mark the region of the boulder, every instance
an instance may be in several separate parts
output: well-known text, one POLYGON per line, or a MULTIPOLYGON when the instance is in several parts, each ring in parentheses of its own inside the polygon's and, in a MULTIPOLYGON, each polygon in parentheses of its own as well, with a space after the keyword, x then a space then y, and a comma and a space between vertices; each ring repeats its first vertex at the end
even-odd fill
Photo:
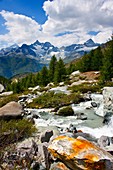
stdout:
POLYGON ((15 118, 13 119, 19 118, 23 117, 22 116, 23 111, 22 106, 18 103, 13 101, 6 104, 6 105, 0 108, 0 119, 10 119, 15 118))
POLYGON ((48 142, 50 141, 50 139, 53 135, 53 130, 47 130, 43 132, 42 132, 40 136, 40 139, 41 143, 48 142))
POLYGON ((60 160, 68 167, 72 170, 77 170, 75 169, 84 170, 100 170, 98 169, 107 170, 111 170, 113 166, 112 167, 113 156, 107 152, 102 149, 101 149, 95 145, 84 138, 82 138, 80 137, 76 139, 64 136, 60 136, 58 137, 52 141, 52 142, 48 147, 48 149, 54 158, 60 160))
POLYGON ((57 113, 59 116, 70 116, 74 115, 74 112, 71 106, 65 106, 61 108, 60 108, 57 113))
POLYGON ((0 93, 4 91, 4 87, 1 83, 0 86, 0 93))
POLYGON ((113 87, 104 87, 103 92, 103 102, 104 108, 103 106, 104 115, 108 112, 113 112, 113 87))
POLYGON ((49 170, 70 170, 70 169, 66 167, 66 165, 61 162, 56 162, 58 163, 53 163, 50 168, 49 170))
POLYGON ((102 136, 98 139, 98 143, 101 148, 103 148, 110 145, 110 138, 107 136, 102 136))
POLYGON ((75 114, 77 117, 77 119, 83 120, 87 120, 87 116, 83 113, 79 113, 75 114))
POLYGON ((0 94, 1 97, 6 96, 12 95, 13 93, 13 91, 10 91, 1 93, 0 94))

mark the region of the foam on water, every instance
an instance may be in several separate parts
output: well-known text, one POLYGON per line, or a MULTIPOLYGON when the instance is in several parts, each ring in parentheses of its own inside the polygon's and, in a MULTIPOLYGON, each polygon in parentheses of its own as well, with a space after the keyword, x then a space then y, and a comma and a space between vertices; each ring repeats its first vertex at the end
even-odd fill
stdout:
POLYGON ((87 127, 83 126, 85 127, 79 126, 79 127, 83 132, 88 133, 96 137, 96 138, 100 138, 102 135, 112 137, 113 135, 113 117, 112 115, 111 120, 108 125, 104 125, 103 127, 97 128, 93 128, 87 127))
POLYGON ((70 123, 74 123, 72 124, 77 125, 83 122, 81 121, 83 120, 76 120, 76 117, 74 116, 70 116, 64 117, 58 116, 57 119, 54 115, 53 117, 49 117, 48 119, 35 119, 35 123, 37 128, 39 127, 37 126, 44 126, 42 127, 51 126, 56 126, 62 128, 64 128, 69 127, 70 123))

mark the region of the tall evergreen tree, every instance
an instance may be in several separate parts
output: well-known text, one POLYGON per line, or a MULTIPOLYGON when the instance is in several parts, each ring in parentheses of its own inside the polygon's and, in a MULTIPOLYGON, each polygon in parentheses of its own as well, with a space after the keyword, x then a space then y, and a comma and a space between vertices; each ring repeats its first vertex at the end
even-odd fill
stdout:
POLYGON ((41 85, 45 86, 49 83, 48 70, 46 66, 44 66, 41 71, 40 74, 40 81, 41 85))
POLYGON ((64 81, 66 74, 66 70, 63 60, 60 58, 56 65, 54 77, 54 82, 57 83, 63 81, 64 81))
POLYGON ((111 80, 111 79, 113 76, 113 37, 112 40, 111 40, 106 48, 104 53, 103 64, 101 71, 101 79, 103 82, 111 80))
POLYGON ((49 78, 50 82, 53 81, 54 77, 55 70, 56 66, 57 60, 55 56, 56 55, 53 55, 50 62, 49 67, 49 78))

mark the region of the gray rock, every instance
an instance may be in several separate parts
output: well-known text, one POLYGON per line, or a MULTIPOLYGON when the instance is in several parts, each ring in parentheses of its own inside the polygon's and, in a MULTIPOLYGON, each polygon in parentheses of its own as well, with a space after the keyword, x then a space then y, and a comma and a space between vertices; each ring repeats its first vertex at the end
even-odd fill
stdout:
POLYGON ((22 116, 23 110, 21 105, 19 103, 13 101, 9 103, 8 103, 4 106, 0 108, 0 118, 3 119, 12 119, 13 118, 14 119, 23 117, 22 116))
POLYGON ((42 143, 45 142, 49 142, 51 137, 53 136, 53 130, 47 130, 43 132, 42 132, 40 136, 40 140, 42 143))
POLYGON ((91 104, 93 107, 97 107, 98 106, 96 102, 91 102, 91 104))
POLYGON ((101 148, 103 148, 110 145, 110 138, 107 136, 102 136, 98 139, 98 143, 101 148))
POLYGON ((0 93, 4 91, 4 87, 1 83, 0 86, 0 93))
POLYGON ((51 166, 49 170, 69 170, 71 169, 67 168, 65 164, 61 162, 59 162, 51 164, 51 166))
POLYGON ((108 112, 112 112, 113 114, 113 87, 104 87, 103 92, 103 101, 104 109, 103 107, 104 115, 108 112))

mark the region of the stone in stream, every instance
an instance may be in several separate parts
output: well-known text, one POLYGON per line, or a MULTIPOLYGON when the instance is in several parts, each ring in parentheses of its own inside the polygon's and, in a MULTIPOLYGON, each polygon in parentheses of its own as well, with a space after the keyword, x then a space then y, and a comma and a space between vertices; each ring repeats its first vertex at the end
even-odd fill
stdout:
POLYGON ((104 87, 103 92, 103 102, 104 108, 103 106, 104 115, 106 115, 106 113, 112 112, 113 114, 113 87, 104 87))
POLYGON ((84 138, 79 137, 79 138, 76 139, 65 136, 60 136, 58 137, 52 141, 52 142, 48 147, 49 150, 53 157, 56 158, 62 162, 68 167, 72 170, 87 170, 111 170, 113 167, 113 162, 112 164, 113 158, 113 156, 104 150, 98 147, 84 138))
POLYGON ((102 136, 98 139, 98 143, 101 148, 103 148, 110 145, 110 138, 107 136, 102 136))
POLYGON ((47 130, 43 132, 42 132, 40 136, 40 139, 41 143, 45 142, 49 142, 51 137, 53 136, 53 130, 47 130))

